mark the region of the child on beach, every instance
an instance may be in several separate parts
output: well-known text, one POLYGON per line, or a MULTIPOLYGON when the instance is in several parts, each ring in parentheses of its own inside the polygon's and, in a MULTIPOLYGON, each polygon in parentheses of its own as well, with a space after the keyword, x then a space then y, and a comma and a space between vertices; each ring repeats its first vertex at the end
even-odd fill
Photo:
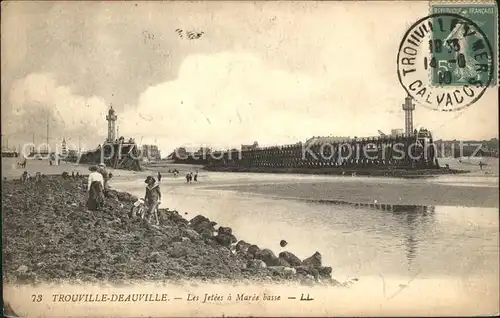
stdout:
POLYGON ((150 222, 153 214, 154 214, 156 225, 159 225, 157 210, 158 207, 161 202, 161 194, 160 190, 159 185, 153 177, 148 176, 145 181, 146 185, 147 183, 146 189, 145 196, 144 200, 146 205, 146 213, 148 222, 150 222))

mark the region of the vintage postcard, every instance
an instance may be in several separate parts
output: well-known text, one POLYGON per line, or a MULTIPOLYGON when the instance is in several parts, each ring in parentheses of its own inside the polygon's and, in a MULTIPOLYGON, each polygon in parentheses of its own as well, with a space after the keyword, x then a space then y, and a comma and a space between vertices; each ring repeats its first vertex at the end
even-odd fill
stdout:
POLYGON ((499 315, 499 274, 498 7, 495 1, 449 1, 4 1, 1 5, 2 248, 3 312, 6 317, 205 317, 412 316, 499 315))

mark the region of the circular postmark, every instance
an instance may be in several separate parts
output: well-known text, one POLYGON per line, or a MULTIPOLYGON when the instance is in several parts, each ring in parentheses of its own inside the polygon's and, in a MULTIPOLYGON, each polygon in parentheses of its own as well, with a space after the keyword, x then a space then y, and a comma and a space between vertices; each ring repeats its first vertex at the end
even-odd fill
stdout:
POLYGON ((493 79, 493 65, 494 57, 491 45, 485 34, 476 23, 465 17, 457 14, 440 13, 427 16, 414 23, 405 34, 400 44, 397 57, 397 68, 399 81, 408 94, 418 103, 433 110, 444 111, 457 111, 469 106, 476 102, 484 93, 493 79))

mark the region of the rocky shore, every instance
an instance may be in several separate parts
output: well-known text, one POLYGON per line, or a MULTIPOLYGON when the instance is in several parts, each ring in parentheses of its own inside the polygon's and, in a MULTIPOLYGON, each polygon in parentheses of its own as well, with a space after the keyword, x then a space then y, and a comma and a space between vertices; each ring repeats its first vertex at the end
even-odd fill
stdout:
MULTIPOLYGON (((179 281, 192 279, 206 281, 289 282, 311 285, 348 286, 351 282, 341 284, 331 277, 332 267, 324 266, 320 252, 314 252, 310 258, 302 260, 289 251, 283 251, 277 255, 271 250, 238 239, 229 227, 220 226, 200 214, 187 221, 178 212, 167 209, 159 209, 160 226, 154 226, 139 218, 130 218, 129 213, 137 198, 126 193, 110 190, 103 212, 91 212, 86 210, 86 177, 74 178, 65 176, 45 176, 40 180, 23 183, 19 180, 2 181, 3 254, 4 279, 6 283, 31 284, 50 282, 105 282, 119 283, 149 281, 179 281)), ((287 242, 275 243, 283 248, 287 242)))

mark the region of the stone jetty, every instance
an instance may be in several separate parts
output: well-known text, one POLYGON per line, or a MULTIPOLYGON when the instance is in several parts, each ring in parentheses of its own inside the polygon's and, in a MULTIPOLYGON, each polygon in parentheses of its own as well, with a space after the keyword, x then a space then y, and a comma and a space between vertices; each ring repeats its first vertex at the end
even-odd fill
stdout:
POLYGON ((178 211, 159 209, 160 226, 152 225, 141 219, 129 216, 131 209, 137 198, 127 193, 110 190, 103 211, 91 212, 86 210, 86 176, 74 177, 65 174, 60 176, 42 176, 41 180, 24 182, 17 180, 2 181, 3 254, 4 278, 7 283, 30 284, 49 282, 120 282, 204 280, 211 281, 292 282, 309 285, 347 286, 349 283, 340 283, 331 277, 332 268, 324 265, 319 252, 311 251, 312 257, 302 260, 290 251, 283 251, 277 254, 272 250, 239 239, 230 227, 221 226, 201 214, 187 221, 178 211))

